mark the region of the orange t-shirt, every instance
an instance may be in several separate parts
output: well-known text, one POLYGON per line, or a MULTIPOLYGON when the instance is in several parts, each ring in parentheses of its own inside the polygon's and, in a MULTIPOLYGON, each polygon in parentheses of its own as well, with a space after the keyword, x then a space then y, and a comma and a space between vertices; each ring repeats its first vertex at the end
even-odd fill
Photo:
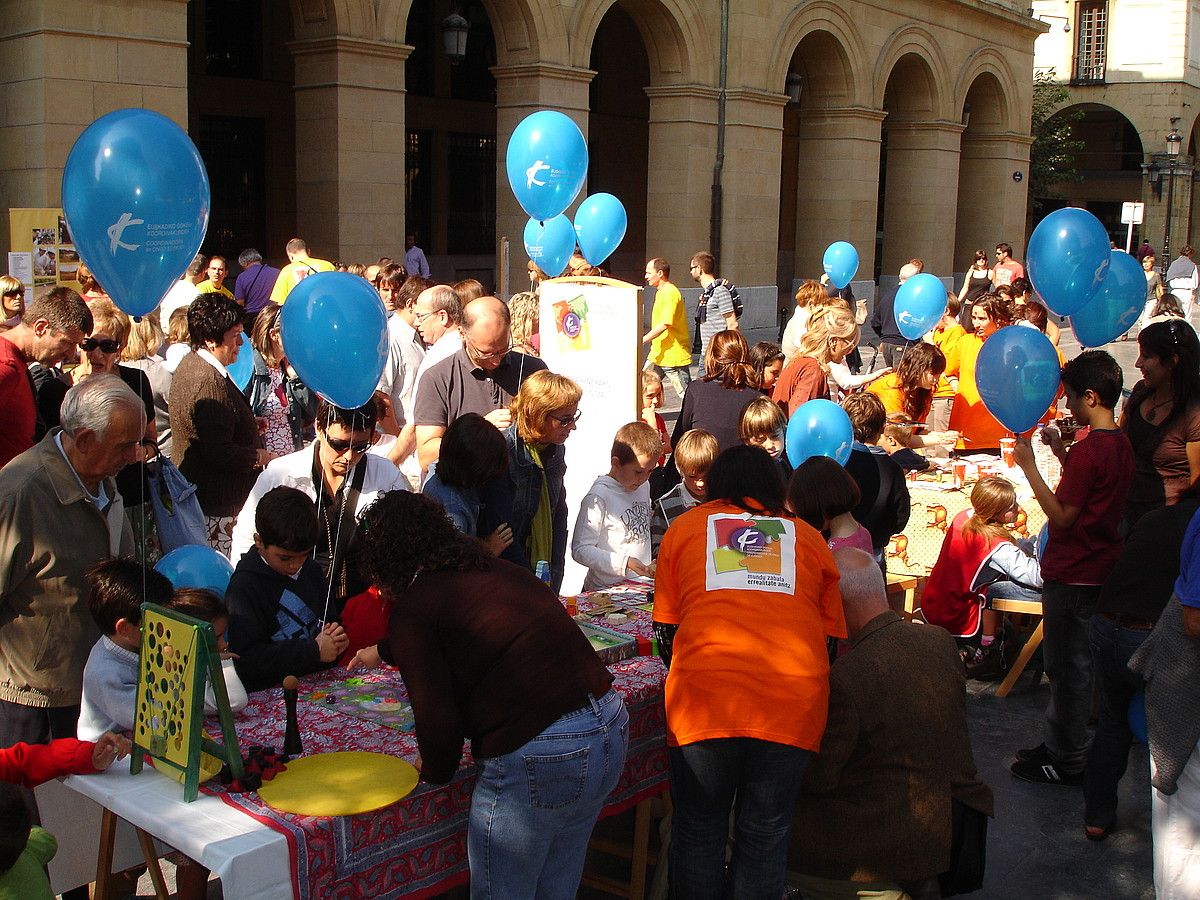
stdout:
POLYGON ((654 621, 678 626, 665 691, 668 743, 675 747, 715 738, 746 737, 817 751, 825 727, 829 689, 829 662, 824 637, 847 635, 834 559, 821 535, 807 523, 788 517, 756 516, 722 500, 696 506, 673 521, 662 542, 656 572, 654 621))
POLYGON ((933 393, 934 399, 947 399, 955 397, 955 390, 951 385, 949 379, 960 375, 960 342, 966 333, 964 328, 958 323, 948 327, 935 329, 932 333, 933 342, 942 352, 946 360, 946 367, 944 372, 939 378, 933 393))
POLYGON ((810 357, 797 356, 783 369, 773 389, 772 399, 784 410, 786 416, 790 418, 799 406, 811 399, 829 398, 829 391, 826 377, 818 362, 810 357))
MULTIPOLYGON (((993 417, 984 404, 979 393, 975 375, 977 359, 984 342, 974 334, 967 334, 960 340, 960 361, 959 390, 955 396, 948 428, 960 432, 960 439, 956 447, 961 450, 993 449, 998 448, 1000 439, 1010 435, 1008 429, 993 417)), ((1054 418, 1057 401, 1062 394, 1061 387, 1049 407, 1043 421, 1054 418)), ((1060 365, 1066 360, 1061 351, 1056 349, 1060 365)))
POLYGON ((880 398, 889 417, 896 415, 904 415, 903 396, 901 392, 898 372, 893 372, 872 382, 867 386, 867 390, 880 398))

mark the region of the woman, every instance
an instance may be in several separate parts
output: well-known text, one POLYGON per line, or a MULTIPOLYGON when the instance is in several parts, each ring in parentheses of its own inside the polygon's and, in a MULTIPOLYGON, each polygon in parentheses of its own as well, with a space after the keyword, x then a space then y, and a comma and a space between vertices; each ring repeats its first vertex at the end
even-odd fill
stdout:
POLYGON ((708 472, 707 501, 675 518, 663 539, 656 572, 654 622, 668 674, 665 691, 668 747, 674 816, 669 854, 673 895, 690 898, 773 898, 783 896, 788 834, 804 770, 820 743, 827 713, 829 668, 826 636, 846 636, 834 558, 817 530, 786 513, 782 479, 767 453, 756 447, 736 447, 721 454, 708 472), (723 894, 726 842, 736 794, 735 839, 728 894, 723 894))
POLYGON ((508 449, 503 435, 487 420, 475 413, 465 413, 454 420, 445 432, 440 447, 438 460, 431 465, 422 493, 441 504, 446 513, 460 533, 480 538, 491 554, 499 556, 512 541, 512 530, 508 524, 501 524, 491 534, 480 536, 477 528, 483 503, 482 492, 507 471, 508 449))
POLYGON ((999 455, 999 441, 1009 433, 985 407, 980 396, 975 376, 976 362, 982 345, 993 333, 1013 323, 1013 311, 1010 300, 994 293, 989 293, 982 296, 973 306, 970 317, 972 329, 960 340, 960 365, 958 390, 955 396, 950 418, 950 429, 959 433, 957 448, 960 453, 988 453, 999 455))
POLYGON ((970 331, 970 322, 971 310, 976 301, 989 292, 994 273, 989 267, 987 253, 983 250, 976 250, 973 261, 965 276, 963 284, 958 295, 962 308, 962 325, 970 331))
POLYGON ((513 349, 530 356, 540 356, 539 311, 539 296, 535 293, 523 292, 512 295, 508 304, 510 314, 513 349))
POLYGON ((1135 467, 1123 524, 1126 532, 1146 513, 1161 506, 1174 504, 1178 498, 1200 475, 1200 345, 1195 330, 1182 319, 1149 325, 1138 334, 1139 354, 1135 363, 1142 375, 1124 406, 1120 422, 1134 449, 1135 467))
POLYGON ((1054 346, 1058 347, 1060 335, 1060 330, 1056 324, 1050 320, 1047 308, 1038 300, 1031 299, 1022 305, 1021 310, 1023 317, 1017 324, 1035 328, 1045 334, 1054 346))
POLYGON ((172 459, 183 475, 197 487, 197 497, 206 518, 209 545, 224 555, 229 556, 233 521, 254 484, 257 472, 278 455, 263 448, 251 407, 226 372, 237 358, 243 341, 242 309, 235 301, 218 293, 200 294, 187 309, 187 322, 192 352, 182 358, 173 375, 169 401, 172 436, 172 459))
POLYGON ((508 478, 501 481, 501 496, 494 501, 499 519, 483 526, 490 532, 493 525, 506 521, 511 529, 512 542, 503 557, 536 572, 541 561, 548 564, 548 583, 557 592, 561 586, 565 568, 567 529, 567 501, 563 485, 566 469, 564 443, 576 427, 582 391, 576 382, 545 370, 534 373, 525 380, 511 403, 512 423, 505 432, 508 451, 508 478))
POLYGON ((86 302, 90 304, 95 301, 105 301, 112 302, 87 265, 81 262, 77 268, 76 279, 80 285, 80 294, 86 302))
POLYGON ((9 275, 0 275, 0 320, 0 330, 7 330, 16 326, 20 321, 25 309, 24 299, 25 289, 23 284, 17 279, 9 275))
POLYGON ((1178 299, 1173 293, 1166 293, 1155 304, 1152 315, 1143 323, 1142 327, 1159 322, 1165 322, 1171 319, 1183 320, 1183 309, 1178 299))
MULTIPOLYGON (((915 426, 925 426, 931 410, 934 390, 946 368, 946 357, 937 345, 921 342, 908 345, 904 351, 896 371, 870 384, 866 390, 880 397, 889 420, 894 423, 901 422, 915 426)), ((914 428, 906 446, 913 448, 937 446, 952 446, 959 436, 953 432, 937 432, 915 433, 921 428, 914 428)))
POLYGON ((252 374, 244 392, 256 417, 266 422, 261 436, 266 449, 281 455, 302 449, 311 438, 312 426, 316 413, 317 397, 300 379, 285 357, 280 335, 279 319, 281 307, 269 302, 257 314, 250 339, 253 362, 252 374))
POLYGON ((858 346, 859 330, 853 312, 839 299, 835 304, 812 310, 806 332, 800 340, 800 353, 789 362, 780 377, 772 396, 789 417, 801 405, 811 399, 830 398, 829 379, 834 378, 838 397, 853 387, 874 380, 851 375, 845 362, 849 353, 858 346))
POLYGON ((739 445, 738 427, 742 411, 748 402, 762 395, 754 371, 749 361, 749 348, 745 339, 739 331, 727 330, 718 333, 710 340, 704 363, 704 375, 702 379, 692 381, 685 390, 680 413, 670 442, 675 446, 686 431, 695 428, 706 430, 716 437, 722 450, 739 445))
POLYGON ((457 532, 439 505, 422 495, 392 492, 372 505, 364 516, 359 554, 365 571, 394 610, 384 656, 398 666, 412 704, 423 781, 448 784, 459 769, 465 738, 479 767, 469 812, 468 855, 473 894, 501 898, 572 899, 578 890, 590 835, 604 802, 621 777, 628 744, 628 715, 611 676, 553 591, 528 572, 490 555, 479 543, 457 532))
POLYGON ((159 452, 169 456, 171 447, 168 401, 172 374, 166 369, 164 361, 158 352, 164 341, 158 315, 141 316, 131 325, 127 342, 121 352, 120 359, 122 365, 141 370, 146 374, 152 389, 155 415, 155 423, 159 452))
POLYGON ((789 362, 800 353, 800 342, 808 327, 809 318, 814 311, 826 305, 829 299, 824 287, 817 281, 809 280, 803 283, 795 294, 796 308, 784 331, 781 341, 781 348, 785 358, 785 362, 789 362))
POLYGON ((758 380, 760 391, 769 396, 785 364, 785 358, 779 345, 771 342, 758 342, 750 348, 749 361, 758 380))
MULTIPOLYGON (((1149 324, 1149 319, 1158 314, 1155 310, 1157 305, 1167 294, 1166 288, 1161 275, 1155 268, 1156 257, 1152 254, 1147 254, 1141 261, 1146 280, 1146 293, 1144 309, 1140 317, 1139 330, 1149 324)), ((1122 335, 1121 340, 1127 340, 1128 334, 1122 335)))

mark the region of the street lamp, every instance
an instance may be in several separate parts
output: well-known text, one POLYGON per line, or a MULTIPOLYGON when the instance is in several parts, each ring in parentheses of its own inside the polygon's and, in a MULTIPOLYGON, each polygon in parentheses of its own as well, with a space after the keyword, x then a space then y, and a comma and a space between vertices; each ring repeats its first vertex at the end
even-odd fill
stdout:
POLYGON ((1181 117, 1171 117, 1172 131, 1166 136, 1167 146, 1168 172, 1167 202, 1164 228, 1162 270, 1165 273, 1170 263, 1170 234, 1173 199, 1173 189, 1176 161, 1181 149, 1183 136, 1178 130, 1177 125, 1181 117))
POLYGON ((467 40, 470 29, 470 22, 456 11, 441 22, 445 53, 453 66, 462 62, 465 57, 467 40))

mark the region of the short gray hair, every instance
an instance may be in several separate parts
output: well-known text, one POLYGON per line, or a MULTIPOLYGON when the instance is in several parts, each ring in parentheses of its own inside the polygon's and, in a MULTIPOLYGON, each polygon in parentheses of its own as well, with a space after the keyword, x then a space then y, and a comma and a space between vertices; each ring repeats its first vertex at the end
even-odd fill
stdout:
POLYGON ((122 407, 144 418, 146 413, 145 405, 135 392, 116 374, 96 374, 88 377, 68 390, 61 406, 60 419, 63 431, 75 438, 81 430, 90 430, 102 439, 114 417, 115 409, 122 407))

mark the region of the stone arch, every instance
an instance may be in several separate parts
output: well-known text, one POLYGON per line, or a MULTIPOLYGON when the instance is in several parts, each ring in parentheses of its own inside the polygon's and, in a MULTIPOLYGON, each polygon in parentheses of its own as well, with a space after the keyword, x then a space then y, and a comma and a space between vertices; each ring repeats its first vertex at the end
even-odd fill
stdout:
MULTIPOLYGON (((1013 104, 1020 94, 1015 77, 1004 55, 991 47, 981 47, 972 53, 961 69, 953 92, 954 110, 963 110, 972 91, 978 90, 980 84, 987 84, 989 93, 993 93, 993 84, 996 104, 992 109, 980 110, 990 132, 1012 132, 1027 134, 1028 127, 1013 121, 1012 116, 1013 104), (991 75, 991 85, 986 78, 980 80, 986 75, 991 75)), ((972 117, 977 113, 972 103, 972 117)))
POLYGON ((370 0, 291 0, 296 40, 333 36, 346 36, 367 39, 375 39, 377 21, 375 4, 370 0))
POLYGON ((785 83, 800 45, 811 38, 817 41, 824 61, 833 63, 833 68, 825 70, 830 83, 838 85, 836 90, 823 92, 826 99, 833 100, 835 94, 840 105, 864 105, 867 101, 865 75, 868 71, 867 58, 858 29, 843 9, 825 0, 816 0, 799 8, 783 28, 766 70, 769 83, 766 87, 770 90, 779 90, 785 83))
POLYGON ((894 78, 899 77, 922 89, 923 97, 910 94, 899 97, 892 96, 894 111, 908 117, 938 120, 952 117, 946 106, 951 82, 948 68, 941 50, 930 32, 916 25, 907 25, 894 32, 879 53, 873 77, 872 92, 873 106, 883 108, 894 78))
POLYGON ((995 218, 979 215, 980 210, 993 209, 1021 190, 1012 181, 1012 172, 1020 165, 1013 160, 1012 95, 1006 91, 999 74, 988 64, 967 66, 974 76, 954 94, 964 130, 961 135, 957 184, 957 210, 951 271, 964 271, 970 266, 974 252, 980 249, 990 250, 990 246, 1001 240, 1012 243, 1020 253, 1021 235, 997 234, 995 218))
MULTIPOLYGON (((650 62, 651 80, 653 85, 698 83, 712 84, 716 82, 716 54, 700 52, 703 48, 716 46, 717 38, 706 25, 709 18, 693 7, 690 0, 654 0, 654 2, 633 2, 620 4, 633 20, 641 36, 650 62)), ((575 14, 569 33, 575 35, 570 48, 572 65, 588 68, 597 31, 605 15, 619 0, 585 0, 575 14)))

